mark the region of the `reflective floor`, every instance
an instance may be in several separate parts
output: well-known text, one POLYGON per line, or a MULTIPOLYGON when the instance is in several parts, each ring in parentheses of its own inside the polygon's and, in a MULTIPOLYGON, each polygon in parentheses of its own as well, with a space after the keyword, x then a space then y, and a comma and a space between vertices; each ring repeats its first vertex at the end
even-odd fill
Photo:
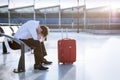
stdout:
MULTIPOLYGON (((20 55, 20 51, 18 50, 12 50, 7 46, 10 53, 10 54, 3 55, 2 52, 2 45, 0 45, 0 80, 120 80, 120 36, 118 35, 96 35, 85 33, 79 32, 81 33, 73 33, 72 31, 70 34, 69 32, 67 37, 71 38, 76 39, 77 49, 77 57, 76 55, 77 61, 72 64, 68 64, 64 65, 60 63, 59 65, 58 62, 58 58, 57 45, 57 41, 62 38, 61 33, 57 32, 51 32, 48 37, 46 42, 45 43, 48 55, 45 57, 49 60, 53 62, 53 64, 49 65, 44 65, 49 67, 49 69, 45 71, 38 70, 34 70, 33 68, 34 60, 33 54, 31 54, 31 52, 26 53, 25 56, 25 61, 26 71, 22 73, 13 73, 13 69, 16 68, 17 68, 18 64, 19 57, 20 55)), ((63 37, 66 37, 66 35, 64 32, 63 37)))

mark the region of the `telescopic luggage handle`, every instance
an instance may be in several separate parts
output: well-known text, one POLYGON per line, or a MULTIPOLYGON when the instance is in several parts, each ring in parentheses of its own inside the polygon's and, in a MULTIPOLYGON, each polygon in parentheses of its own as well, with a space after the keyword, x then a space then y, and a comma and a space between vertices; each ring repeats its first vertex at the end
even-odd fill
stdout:
MULTIPOLYGON (((67 28, 65 29, 66 35, 66 40, 68 37, 68 32, 67 28)), ((63 38, 63 33, 64 31, 62 27, 61 30, 62 40, 64 37, 63 38)))

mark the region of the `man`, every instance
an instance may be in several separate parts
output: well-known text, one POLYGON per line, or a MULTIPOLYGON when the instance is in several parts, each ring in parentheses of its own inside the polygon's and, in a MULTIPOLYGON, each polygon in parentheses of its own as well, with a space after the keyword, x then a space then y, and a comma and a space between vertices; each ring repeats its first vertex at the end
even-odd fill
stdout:
POLYGON ((39 21, 31 20, 29 21, 28 21, 21 26, 16 33, 15 32, 14 38, 17 38, 21 40, 27 44, 27 45, 33 49, 34 49, 34 58, 35 60, 34 69, 45 70, 49 69, 47 68, 49 67, 45 67, 41 64, 45 63, 43 64, 49 64, 53 63, 48 61, 43 57, 47 55, 44 44, 43 40, 44 42, 44 40, 47 36, 49 32, 49 28, 46 26, 40 26, 39 21))

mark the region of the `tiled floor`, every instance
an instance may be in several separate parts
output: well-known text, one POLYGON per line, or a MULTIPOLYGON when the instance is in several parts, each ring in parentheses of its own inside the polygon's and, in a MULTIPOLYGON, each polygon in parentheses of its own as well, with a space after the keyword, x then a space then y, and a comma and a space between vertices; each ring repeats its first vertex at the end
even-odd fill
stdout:
MULTIPOLYGON (((120 40, 120 36, 118 35, 94 35, 86 33, 68 33, 68 37, 75 39, 76 39, 77 49, 77 54, 76 58, 77 58, 76 62, 72 64, 68 64, 64 65, 62 64, 58 64, 57 40, 61 39, 61 33, 57 32, 55 33, 51 32, 47 39, 47 40, 45 43, 48 55, 45 57, 49 60, 53 62, 53 64, 51 65, 44 65, 49 67, 49 70, 45 71, 35 70, 33 69, 34 59, 33 54, 32 54, 29 52, 25 54, 25 58, 26 72, 22 73, 13 73, 13 69, 17 67, 20 54, 20 52, 19 50, 15 51, 11 50, 8 46, 8 50, 10 51, 10 54, 3 55, 2 52, 2 47, 0 44, 0 80, 120 80, 120 40)), ((67 35, 65 34, 62 36, 64 37, 67 35)))

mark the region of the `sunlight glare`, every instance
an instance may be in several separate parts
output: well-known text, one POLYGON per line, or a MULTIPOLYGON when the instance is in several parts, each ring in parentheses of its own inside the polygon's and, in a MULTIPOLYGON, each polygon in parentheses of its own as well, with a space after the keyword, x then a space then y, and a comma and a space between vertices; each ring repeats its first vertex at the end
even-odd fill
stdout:
POLYGON ((120 5, 116 3, 111 4, 110 6, 112 10, 116 10, 116 9, 120 8, 120 5))

